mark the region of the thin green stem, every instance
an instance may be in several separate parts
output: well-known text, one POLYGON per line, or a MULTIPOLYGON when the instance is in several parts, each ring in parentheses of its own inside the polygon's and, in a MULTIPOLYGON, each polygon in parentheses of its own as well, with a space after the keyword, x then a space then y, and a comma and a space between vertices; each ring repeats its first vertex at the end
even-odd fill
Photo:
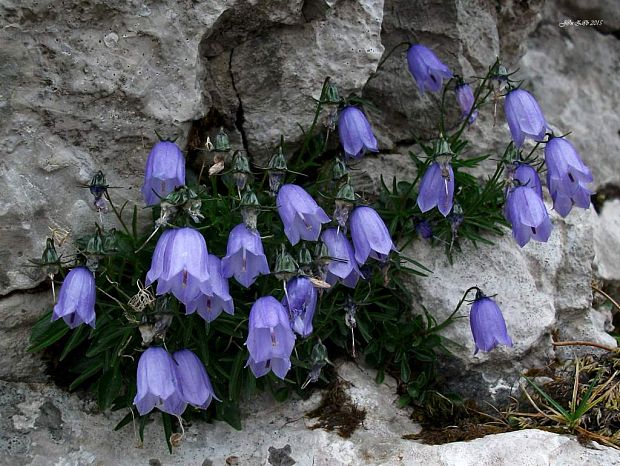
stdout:
POLYGON ((322 88, 320 96, 315 112, 312 124, 305 136, 303 144, 298 156, 301 160, 307 150, 311 138, 314 132, 323 104, 327 87, 331 78, 329 76, 325 78, 322 88))
POLYGON ((458 131, 450 138, 452 142, 458 140, 463 132, 467 126, 470 118, 473 113, 478 107, 484 103, 492 91, 490 89, 481 100, 480 96, 486 84, 491 78, 493 72, 499 64, 499 59, 496 59, 495 63, 490 67, 487 73, 480 84, 477 88, 474 97, 474 103, 471 108, 468 114, 464 119, 458 131))
POLYGON ((434 327, 433 330, 435 332, 441 330, 449 325, 456 314, 464 302, 468 294, 473 290, 479 290, 478 286, 473 286, 466 290, 461 299, 457 305, 454 311, 440 324, 434 327))
POLYGON ((362 94, 363 91, 371 80, 376 77, 383 66, 390 57, 396 50, 404 45, 410 46, 412 44, 408 41, 404 41, 396 45, 382 58, 377 67, 375 71, 368 79, 364 85, 362 89, 362 94))
POLYGON ((119 221, 124 230, 127 235, 133 238, 133 237, 130 231, 122 218, 121 214, 120 213, 115 206, 109 195, 109 194, 106 189, 104 192, 105 196, 109 203, 115 215, 119 221))

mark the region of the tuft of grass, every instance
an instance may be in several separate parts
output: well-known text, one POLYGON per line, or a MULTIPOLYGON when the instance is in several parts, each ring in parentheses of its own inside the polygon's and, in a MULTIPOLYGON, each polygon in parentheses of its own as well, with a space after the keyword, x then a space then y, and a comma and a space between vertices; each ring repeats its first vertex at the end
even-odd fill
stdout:
POLYGON ((529 404, 529 410, 524 412, 513 411, 506 414, 522 428, 541 428, 559 432, 576 434, 581 441, 595 441, 620 450, 620 349, 601 355, 589 355, 566 362, 562 367, 558 368, 547 383, 541 384, 526 376, 523 377, 526 383, 522 387, 524 396, 529 404))

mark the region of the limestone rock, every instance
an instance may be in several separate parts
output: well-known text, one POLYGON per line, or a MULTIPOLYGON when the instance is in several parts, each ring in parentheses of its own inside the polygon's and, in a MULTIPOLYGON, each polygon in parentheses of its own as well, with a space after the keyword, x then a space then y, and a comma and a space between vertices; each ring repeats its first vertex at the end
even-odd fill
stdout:
POLYGON ((522 464, 578 465, 587 464, 620 465, 617 451, 607 447, 585 448, 572 438, 538 430, 527 430, 489 436, 471 441, 440 445, 424 445, 414 441, 402 439, 402 435, 416 432, 420 429, 395 404, 394 381, 386 378, 386 384, 378 385, 373 381, 375 373, 346 362, 338 369, 341 377, 352 384, 348 391, 354 402, 367 409, 367 421, 348 439, 341 438, 336 433, 309 429, 313 421, 304 417, 305 413, 317 406, 320 392, 306 401, 293 400, 282 404, 261 396, 245 405, 244 431, 236 431, 223 422, 208 424, 198 421, 186 426, 182 443, 171 456, 167 451, 158 419, 145 427, 145 444, 139 449, 130 425, 117 432, 112 431, 113 426, 125 413, 95 413, 91 403, 47 385, 0 382, 0 424, 2 428, 0 439, 0 461, 4 464, 37 465, 57 464, 76 465, 103 464, 129 465, 140 464, 195 465, 226 464, 290 464, 323 466, 360 464, 377 465, 405 464, 410 465, 438 465, 445 466, 491 464, 503 465, 522 464))
POLYGON ((0 352, 2 361, 0 365, 0 380, 41 382, 47 380, 44 373, 45 365, 39 354, 28 353, 29 339, 32 326, 44 312, 48 311, 52 305, 52 295, 51 288, 45 292, 29 293, 14 293, 7 297, 0 299, 0 352))
POLYGON ((617 286, 620 282, 620 200, 616 199, 604 204, 597 218, 596 225, 594 232, 594 238, 595 256, 594 261, 596 268, 596 273, 599 278, 607 282, 611 282, 617 286))

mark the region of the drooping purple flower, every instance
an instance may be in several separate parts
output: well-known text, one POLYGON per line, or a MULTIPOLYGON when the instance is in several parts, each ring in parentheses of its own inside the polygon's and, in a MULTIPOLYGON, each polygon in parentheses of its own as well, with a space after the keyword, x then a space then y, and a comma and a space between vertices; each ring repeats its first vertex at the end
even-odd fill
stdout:
POLYGON ((295 336, 291 328, 288 315, 281 303, 271 296, 267 296, 258 299, 250 310, 248 330, 248 337, 245 343, 250 354, 246 367, 249 365, 255 377, 260 377, 272 370, 280 379, 284 379, 291 366, 290 358, 295 342, 295 336))
POLYGON ((177 187, 185 185, 185 159, 180 149, 175 143, 168 141, 161 141, 156 144, 150 152, 146 163, 144 183, 141 190, 147 205, 154 205, 159 204, 161 198, 165 197, 177 187))
POLYGON ((592 192, 585 186, 593 181, 591 171, 583 162, 575 148, 568 140, 558 137, 554 137, 545 145, 545 159, 547 167, 547 184, 554 202, 553 207, 562 217, 566 217, 574 205, 578 207, 587 209, 590 205, 590 197, 592 192))
POLYGON ((170 292, 181 302, 187 305, 198 297, 200 293, 207 294, 211 293, 209 282, 208 259, 208 253, 205 239, 197 230, 187 227, 166 230, 159 239, 153 254, 151 268, 147 273, 146 282, 147 287, 157 280, 157 294, 161 295, 170 292))
POLYGON ((228 280, 222 276, 222 268, 220 259, 216 255, 209 254, 208 259, 208 263, 210 294, 200 294, 197 298, 186 305, 186 313, 190 314, 197 311, 200 316, 208 322, 212 322, 224 311, 230 315, 234 315, 234 305, 233 300, 229 292, 228 280))
POLYGON ((216 396, 208 375, 206 370, 201 360, 191 351, 187 349, 183 349, 176 352, 171 356, 175 364, 178 386, 183 401, 197 408, 206 409, 210 404, 213 398, 220 401, 216 396))
POLYGON ((423 45, 417 44, 410 47, 407 54, 408 67, 418 86, 421 94, 424 94, 425 90, 429 90, 432 92, 438 92, 442 87, 443 79, 450 79, 453 75, 449 68, 439 60, 433 52, 423 45))
POLYGON ((426 212, 437 206, 438 210, 445 216, 449 214, 453 206, 454 184, 454 173, 451 164, 448 162, 441 164, 438 162, 433 162, 427 169, 424 174, 420 183, 419 193, 417 199, 417 204, 422 212, 426 212))
POLYGON ((433 234, 433 232, 431 224, 426 220, 420 220, 416 222, 415 223, 415 229, 418 234, 424 239, 428 239, 432 238, 433 234))
POLYGON ((532 238, 541 242, 546 242, 551 234, 552 225, 543 201, 535 190, 527 186, 516 186, 509 191, 506 199, 505 214, 507 221, 511 223, 513 236, 517 242, 522 247, 526 245, 532 238))
POLYGON ((292 245, 296 245, 300 239, 311 241, 317 241, 320 235, 322 223, 329 223, 330 219, 324 211, 308 193, 304 189, 297 185, 291 184, 287 184, 282 186, 278 192, 276 203, 280 217, 284 225, 284 232, 292 245))
POLYGON ((71 329, 75 328, 83 323, 95 328, 95 303, 96 287, 93 273, 86 267, 80 266, 70 270, 64 280, 59 293, 58 301, 53 309, 52 317, 52 321, 62 318, 71 329))
POLYGON ((522 163, 517 162, 514 167, 513 179, 518 181, 520 185, 529 187, 533 189, 538 194, 541 199, 543 198, 542 191, 542 186, 537 172, 535 168, 528 164, 522 163))
POLYGON ((493 299, 485 296, 480 292, 478 292, 470 310, 470 324, 475 344, 475 354, 480 350, 484 352, 488 352, 494 349, 498 345, 504 345, 512 347, 513 343, 508 333, 504 319, 500 309, 493 299))
POLYGON ((521 147, 526 137, 532 138, 537 141, 541 141, 544 137, 547 129, 547 124, 541 109, 533 96, 528 92, 522 89, 515 89, 506 94, 505 105, 505 114, 513 140, 517 147, 521 147))
POLYGON ((391 250, 395 249, 394 245, 389 232, 385 224, 377 212, 372 208, 365 206, 359 206, 352 211, 350 218, 350 229, 355 252, 355 258, 359 265, 363 265, 367 260, 369 256, 382 262, 386 261, 391 250))
POLYGON ((321 238, 328 250, 328 253, 331 259, 327 267, 327 273, 325 281, 332 286, 340 279, 344 285, 350 288, 355 288, 359 277, 364 278, 358 266, 355 256, 353 248, 343 232, 334 228, 329 228, 324 231, 321 238))
POLYGON ((247 288, 251 286, 256 280, 259 274, 269 274, 270 272, 260 236, 257 232, 249 229, 242 223, 233 228, 230 233, 227 245, 227 254, 222 260, 222 277, 229 278, 234 275, 235 279, 242 285, 247 288))
POLYGON ((340 141, 347 156, 353 158, 359 158, 367 151, 378 152, 378 145, 369 122, 363 112, 358 108, 354 106, 347 106, 340 111, 338 122, 338 130, 340 141))
POLYGON ((313 330, 312 322, 316 307, 318 296, 318 292, 310 280, 307 277, 299 276, 289 280, 286 284, 286 293, 282 300, 282 304, 288 312, 292 329, 297 333, 303 337, 309 336, 313 330))
POLYGON ((164 412, 174 415, 179 415, 183 413, 187 405, 180 390, 174 361, 170 355, 163 347, 148 347, 140 357, 137 370, 137 393, 133 402, 136 406, 140 415, 145 415, 155 407, 164 412))
POLYGON ((469 84, 464 83, 457 86, 455 90, 456 98, 458 104, 461 111, 462 118, 465 119, 469 114, 469 124, 472 124, 476 119, 478 115, 478 110, 471 111, 472 108, 475 102, 475 98, 472 90, 469 84))

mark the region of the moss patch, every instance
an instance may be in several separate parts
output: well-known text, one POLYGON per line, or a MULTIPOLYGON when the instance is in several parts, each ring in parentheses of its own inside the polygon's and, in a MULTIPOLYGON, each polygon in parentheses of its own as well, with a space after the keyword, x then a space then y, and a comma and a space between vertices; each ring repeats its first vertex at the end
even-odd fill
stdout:
POLYGON ((366 411, 356 406, 352 401, 345 389, 351 385, 348 382, 340 380, 336 380, 330 384, 324 395, 319 406, 306 414, 307 417, 317 419, 317 423, 309 427, 312 429, 322 428, 328 431, 335 431, 340 436, 344 438, 349 438, 356 429, 363 424, 366 416, 366 411))

